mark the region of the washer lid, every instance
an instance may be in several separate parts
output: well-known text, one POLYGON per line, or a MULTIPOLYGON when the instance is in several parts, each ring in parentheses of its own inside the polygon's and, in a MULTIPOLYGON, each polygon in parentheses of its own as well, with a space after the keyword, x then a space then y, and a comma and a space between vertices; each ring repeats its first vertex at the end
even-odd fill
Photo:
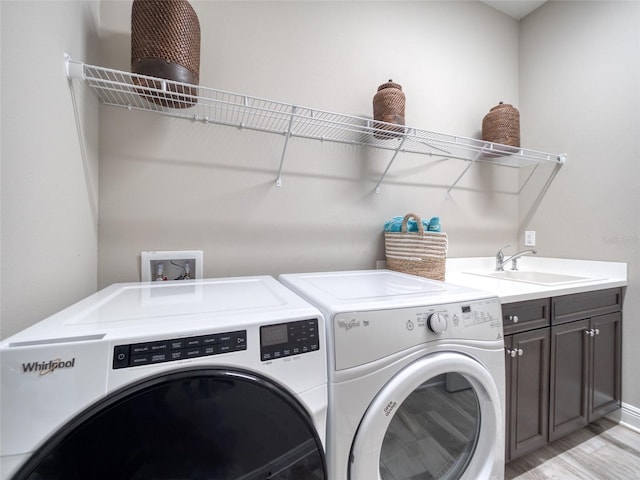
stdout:
POLYGON ((349 300, 375 298, 394 296, 428 294, 446 290, 446 284, 437 281, 402 275, 395 272, 383 270, 373 271, 337 272, 324 274, 308 275, 303 278, 314 287, 337 299, 344 300, 349 300))
POLYGON ((102 301, 97 303, 92 307, 68 319, 66 323, 86 324, 109 323, 140 320, 150 318, 158 319, 162 317, 207 313, 208 314, 249 310, 284 306, 287 302, 283 295, 275 291, 272 285, 259 278, 207 280, 192 282, 154 282, 146 284, 123 285, 102 301))
POLYGON ((131 283, 114 284, 94 294, 9 338, 1 344, 38 341, 53 338, 81 338, 108 334, 113 338, 126 338, 143 334, 166 335, 231 326, 237 328, 305 317, 316 317, 320 312, 271 276, 243 277, 180 281, 131 283))
POLYGON ((424 305, 495 296, 488 293, 439 281, 388 270, 363 270, 361 271, 326 272, 281 275, 279 279, 315 303, 325 308, 341 310, 352 308, 364 309, 371 308, 379 308, 383 303, 385 308, 396 306, 424 305))

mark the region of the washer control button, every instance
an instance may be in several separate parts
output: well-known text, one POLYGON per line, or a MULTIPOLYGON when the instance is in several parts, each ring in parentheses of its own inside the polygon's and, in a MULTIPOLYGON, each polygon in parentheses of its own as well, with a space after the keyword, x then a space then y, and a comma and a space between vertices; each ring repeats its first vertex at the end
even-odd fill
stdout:
POLYGON ((427 323, 428 329, 437 334, 443 333, 447 328, 447 320, 445 315, 441 313, 434 313, 429 316, 427 323))
POLYGON ((113 367, 114 369, 119 368, 123 368, 129 366, 130 356, 130 346, 128 345, 116 346, 114 350, 113 367))
POLYGON ((202 336, 196 336, 124 345, 114 346, 113 369, 125 368, 207 356, 243 350, 247 350, 247 331, 242 329, 237 331, 209 334, 202 336))

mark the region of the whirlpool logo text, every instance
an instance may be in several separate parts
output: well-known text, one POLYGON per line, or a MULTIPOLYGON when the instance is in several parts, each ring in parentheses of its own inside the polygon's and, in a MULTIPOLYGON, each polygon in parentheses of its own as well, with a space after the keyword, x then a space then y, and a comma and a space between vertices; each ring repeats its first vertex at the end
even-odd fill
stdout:
POLYGON ((65 369, 74 368, 75 364, 75 357, 65 361, 60 358, 48 361, 23 363, 22 366, 23 373, 37 373, 41 376, 49 374, 59 369, 65 369))
POLYGON ((353 328, 358 327, 360 327, 360 321, 359 321, 355 319, 348 320, 340 319, 342 320, 338 320, 338 326, 346 331, 348 331, 353 328))

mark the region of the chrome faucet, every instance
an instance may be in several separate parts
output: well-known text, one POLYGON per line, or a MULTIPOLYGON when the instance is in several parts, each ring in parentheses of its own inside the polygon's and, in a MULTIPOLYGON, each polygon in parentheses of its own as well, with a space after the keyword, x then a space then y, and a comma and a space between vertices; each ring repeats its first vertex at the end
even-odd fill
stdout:
POLYGON ((510 261, 512 262, 512 270, 518 270, 517 263, 518 258, 527 254, 537 254, 537 250, 533 249, 525 250, 517 253, 506 259, 505 260, 503 250, 511 246, 507 245, 500 249, 496 255, 496 271, 504 271, 504 265, 510 261))

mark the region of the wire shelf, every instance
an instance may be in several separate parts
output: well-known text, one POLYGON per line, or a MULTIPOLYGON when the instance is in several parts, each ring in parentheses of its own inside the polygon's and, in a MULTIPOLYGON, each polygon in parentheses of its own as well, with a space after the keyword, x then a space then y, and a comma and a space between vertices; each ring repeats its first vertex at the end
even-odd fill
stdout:
POLYGON ((376 188, 377 192, 398 152, 464 160, 472 163, 477 161, 512 167, 548 162, 562 165, 567 155, 546 153, 468 138, 388 124, 367 118, 324 111, 250 96, 90 65, 75 61, 66 56, 66 70, 68 79, 83 79, 103 104, 135 110, 151 111, 167 116, 182 118, 199 122, 230 126, 283 135, 286 139, 278 174, 277 186, 281 184, 281 172, 289 137, 313 139, 389 150, 395 152, 376 188))

